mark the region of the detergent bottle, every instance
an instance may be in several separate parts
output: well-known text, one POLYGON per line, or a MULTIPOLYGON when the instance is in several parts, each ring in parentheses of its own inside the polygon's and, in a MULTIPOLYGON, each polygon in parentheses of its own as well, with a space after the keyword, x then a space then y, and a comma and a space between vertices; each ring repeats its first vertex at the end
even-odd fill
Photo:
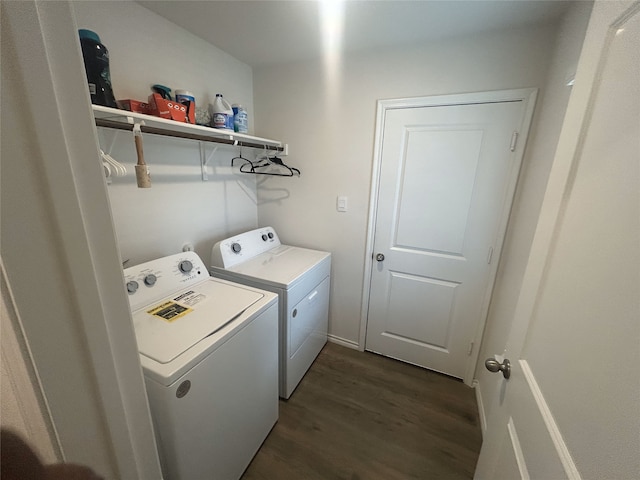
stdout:
POLYGON ((80 29, 79 34, 85 68, 86 76, 89 88, 92 104, 102 105, 109 107, 116 108, 116 103, 112 88, 109 66, 109 54, 107 48, 101 43, 100 38, 95 32, 85 29, 80 29))
POLYGON ((242 105, 238 104, 233 104, 232 106, 234 117, 234 131, 240 133, 248 133, 248 115, 246 111, 242 105))
POLYGON ((211 110, 212 116, 211 126, 220 129, 227 129, 233 131, 233 119, 234 117, 232 108, 223 98, 223 94, 216 94, 216 98, 211 110))

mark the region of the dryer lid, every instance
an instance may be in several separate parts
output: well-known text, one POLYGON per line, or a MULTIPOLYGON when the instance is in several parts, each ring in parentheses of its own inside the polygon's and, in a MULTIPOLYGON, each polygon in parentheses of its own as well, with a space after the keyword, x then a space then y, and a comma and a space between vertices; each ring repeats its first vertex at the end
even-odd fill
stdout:
POLYGON ((324 261, 330 261, 331 254, 327 252, 312 250, 304 248, 285 245, 281 245, 277 247, 239 264, 226 270, 251 278, 257 279, 277 287, 289 288, 306 273, 324 261))
POLYGON ((240 317, 246 309, 264 297, 261 293, 238 286, 230 285, 209 277, 207 280, 183 290, 168 298, 154 303, 134 312, 133 321, 140 353, 160 363, 168 363, 200 341, 219 330, 233 320, 242 321, 240 317))

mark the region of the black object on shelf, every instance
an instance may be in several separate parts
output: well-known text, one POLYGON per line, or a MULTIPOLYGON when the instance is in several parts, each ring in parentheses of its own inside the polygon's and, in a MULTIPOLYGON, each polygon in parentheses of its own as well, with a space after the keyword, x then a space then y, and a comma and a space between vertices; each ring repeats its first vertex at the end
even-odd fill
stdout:
POLYGON ((98 35, 93 31, 84 29, 80 29, 79 34, 86 74, 92 103, 99 105, 116 108, 116 103, 112 88, 109 67, 109 54, 107 48, 101 43, 98 35))

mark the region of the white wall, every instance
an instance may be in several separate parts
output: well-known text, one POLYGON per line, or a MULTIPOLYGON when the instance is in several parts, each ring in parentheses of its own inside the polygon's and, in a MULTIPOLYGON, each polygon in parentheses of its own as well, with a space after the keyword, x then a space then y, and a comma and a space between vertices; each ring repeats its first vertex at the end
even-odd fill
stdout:
POLYGON ((1 84, 2 116, 1 169, 1 256, 15 304, 15 318, 19 318, 49 412, 64 461, 89 465, 105 478, 160 478, 160 469, 128 302, 122 286, 122 276, 104 180, 97 160, 96 137, 72 8, 67 2, 24 1, 0 3, 2 27, 1 84))
MULTIPOLYGON (((144 136, 145 159, 151 171, 152 189, 137 189, 133 166, 137 159, 131 133, 100 128, 99 136, 101 147, 126 166, 130 174, 124 178, 115 178, 108 188, 117 237, 123 261, 129 259, 128 266, 181 251, 184 242, 192 243, 200 256, 208 265, 212 245, 219 239, 257 227, 257 211, 255 195, 255 178, 250 175, 231 175, 230 160, 238 151, 222 145, 210 162, 209 182, 201 181, 199 142, 148 135, 144 136)), ((253 109, 252 69, 217 48, 134 2, 78 1, 74 3, 78 27, 96 31, 109 51, 111 76, 116 99, 129 98, 146 100, 152 84, 159 83, 170 87, 187 89, 195 93, 197 105, 203 106, 213 101, 217 92, 232 102, 243 103, 251 113, 253 109)), ((207 156, 216 144, 206 144, 207 156)))
MULTIPOLYGON (((523 166, 501 259, 482 344, 476 374, 479 384, 479 393, 483 405, 487 407, 494 404, 495 391, 490 388, 492 381, 486 381, 491 374, 484 368, 483 360, 503 352, 510 329, 540 210, 571 90, 566 84, 574 76, 592 6, 591 2, 576 2, 567 13, 560 24, 549 72, 544 84, 544 94, 538 105, 538 113, 527 148, 527 158, 523 166)), ((490 411, 483 411, 488 418, 490 411)))
POLYGON ((263 134, 289 143, 291 154, 287 161, 302 170, 301 178, 288 179, 270 178, 260 182, 258 214, 260 225, 274 225, 284 242, 331 251, 333 255, 333 265, 330 319, 330 334, 354 345, 359 341, 364 260, 372 168, 376 101, 382 99, 528 87, 541 87, 544 83, 555 36, 555 26, 494 32, 414 47, 383 50, 343 58, 342 69, 335 89, 327 89, 321 62, 295 64, 254 70, 255 116, 263 134), (348 195, 350 211, 339 214, 335 209, 336 195, 348 195))

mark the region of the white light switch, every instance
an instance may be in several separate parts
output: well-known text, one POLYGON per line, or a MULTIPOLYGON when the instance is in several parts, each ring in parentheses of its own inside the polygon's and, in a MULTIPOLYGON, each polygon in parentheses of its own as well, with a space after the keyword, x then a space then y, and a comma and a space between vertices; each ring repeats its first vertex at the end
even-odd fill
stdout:
POLYGON ((337 199, 337 211, 340 212, 347 212, 348 208, 348 197, 344 196, 338 196, 337 199))

